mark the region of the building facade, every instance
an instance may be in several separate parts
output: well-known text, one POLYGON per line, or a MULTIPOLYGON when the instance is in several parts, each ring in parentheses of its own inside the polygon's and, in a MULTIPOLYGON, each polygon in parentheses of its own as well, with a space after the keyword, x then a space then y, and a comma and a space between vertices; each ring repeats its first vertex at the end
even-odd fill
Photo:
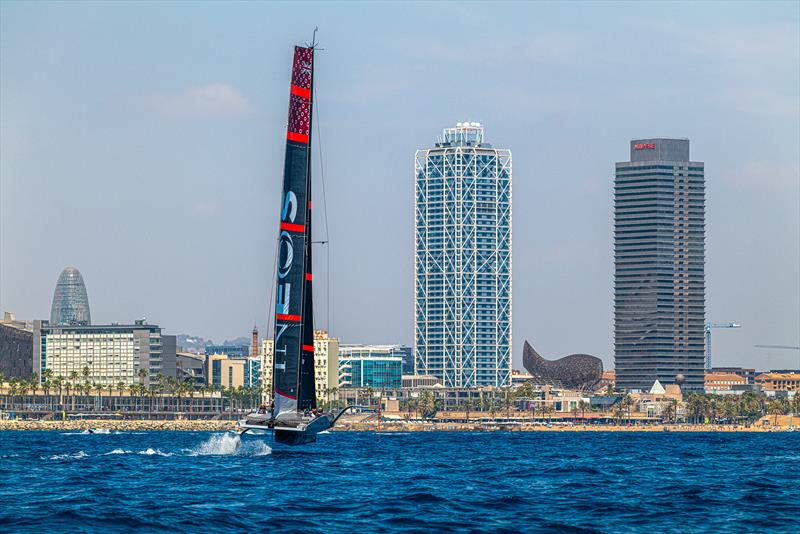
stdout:
MULTIPOLYGON (((339 339, 331 338, 325 330, 315 330, 314 335, 315 386, 318 405, 322 405, 336 399, 336 391, 339 387, 339 339)), ((261 351, 260 374, 263 387, 262 392, 262 401, 268 405, 272 402, 273 349, 274 345, 273 339, 264 339, 261 344, 261 351)))
POLYGON ((733 373, 717 372, 706 372, 704 379, 705 393, 731 392, 738 388, 743 387, 747 385, 747 378, 733 373))
POLYGON ((402 387, 403 380, 402 369, 402 358, 398 356, 370 356, 365 354, 359 355, 353 355, 341 354, 339 364, 339 383, 341 388, 371 388, 375 389, 396 388, 402 387))
POLYGON ((417 151, 415 161, 415 339, 414 343, 415 373, 438 376, 446 387, 507 386, 511 380, 512 355, 512 156, 509 150, 494 148, 484 141, 484 130, 479 123, 459 123, 453 128, 447 128, 434 147, 417 151))
POLYGON ((57 282, 52 303, 50 320, 50 324, 77 325, 86 325, 91 324, 90 310, 86 288, 81 273, 75 267, 67 267, 61 273, 57 282))
POLYGON ((784 393, 800 391, 800 371, 783 370, 781 371, 772 371, 757 375, 756 379, 756 383, 760 386, 763 391, 769 395, 773 395, 777 392, 784 392, 784 393))
POLYGON ((339 361, 340 357, 339 346, 339 340, 336 338, 330 338, 328 332, 323 330, 316 330, 314 334, 315 383, 316 387, 316 395, 319 406, 329 402, 335 399, 335 392, 339 387, 339 361))
POLYGON ((630 161, 616 163, 614 252, 615 256, 615 366, 617 387, 626 390, 647 388, 656 380, 666 384, 681 383, 684 390, 702 392, 704 388, 705 263, 705 192, 704 163, 690 161, 689 140, 656 138, 633 140, 630 144, 630 161))
POLYGON ((262 357, 235 357, 225 354, 212 354, 207 357, 207 384, 214 388, 237 388, 241 387, 259 390, 262 384, 262 357))
POLYGON ((53 378, 58 377, 69 379, 76 376, 83 380, 106 385, 117 385, 120 381, 127 385, 138 383, 150 384, 157 375, 176 377, 176 345, 175 336, 162 335, 160 326, 147 324, 142 320, 132 325, 52 325, 45 321, 36 320, 33 326, 33 370, 42 379, 44 371, 49 370, 53 378), (144 376, 140 378, 140 370, 144 370, 144 376))
POLYGON ((7 313, 0 325, 0 373, 6 380, 11 378, 24 379, 30 379, 34 370, 33 359, 33 337, 32 326, 23 321, 16 321, 11 314, 7 313))

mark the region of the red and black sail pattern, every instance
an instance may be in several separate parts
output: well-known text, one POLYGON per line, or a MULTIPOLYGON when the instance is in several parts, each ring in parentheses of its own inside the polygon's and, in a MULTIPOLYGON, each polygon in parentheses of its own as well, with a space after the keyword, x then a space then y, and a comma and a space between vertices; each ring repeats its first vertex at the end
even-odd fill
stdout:
POLYGON ((277 275, 273 369, 273 414, 277 418, 316 406, 314 375, 312 289, 311 280, 311 129, 313 66, 313 48, 295 47, 290 97, 283 188, 281 201, 277 275))

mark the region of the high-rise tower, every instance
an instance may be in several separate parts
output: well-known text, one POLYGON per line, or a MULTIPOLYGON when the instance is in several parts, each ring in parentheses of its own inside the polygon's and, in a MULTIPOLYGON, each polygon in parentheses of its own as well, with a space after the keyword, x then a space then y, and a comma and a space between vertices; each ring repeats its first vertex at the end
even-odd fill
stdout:
POLYGON ((484 142, 484 130, 479 123, 465 122, 444 130, 442 138, 434 147, 416 151, 415 170, 415 368, 417 373, 438 376, 447 387, 510 386, 512 359, 512 215, 512 156, 509 150, 495 148, 484 142))
POLYGON ((91 324, 90 310, 84 281, 80 272, 75 267, 67 267, 60 274, 56 286, 51 309, 50 323, 69 325, 86 325, 91 324))
POLYGON ((663 384, 681 382, 686 390, 702 391, 704 387, 705 259, 705 196, 704 163, 689 161, 689 139, 637 139, 630 142, 630 162, 616 162, 615 197, 615 361, 617 386, 624 389, 646 389, 658 380, 663 384))

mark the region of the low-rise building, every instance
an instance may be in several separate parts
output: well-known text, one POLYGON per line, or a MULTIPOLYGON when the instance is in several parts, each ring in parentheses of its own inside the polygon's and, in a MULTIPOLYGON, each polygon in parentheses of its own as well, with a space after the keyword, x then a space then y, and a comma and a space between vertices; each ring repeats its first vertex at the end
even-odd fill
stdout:
POLYGON ((176 352, 176 377, 180 381, 186 381, 194 387, 199 388, 206 384, 205 373, 205 358, 201 355, 183 352, 176 352))
POLYGON ((207 367, 208 373, 207 382, 211 387, 237 388, 241 387, 255 389, 259 389, 261 385, 262 375, 261 371, 262 359, 258 357, 232 357, 226 354, 213 354, 208 356, 207 367))
POLYGON ((767 395, 773 395, 778 392, 791 392, 800 391, 800 371, 796 371, 785 370, 787 371, 777 372, 771 371, 767 373, 763 373, 756 376, 756 382, 767 395))
POLYGON ((743 376, 734 373, 712 372, 706 372, 704 381, 705 393, 712 393, 733 392, 737 389, 747 385, 747 379, 743 376))
POLYGON ((755 384, 755 378, 757 374, 754 368, 731 367, 715 367, 710 370, 711 373, 717 373, 734 374, 744 378, 746 384, 755 384))
POLYGON ((338 376, 340 388, 371 388, 375 389, 396 388, 402 387, 402 357, 351 348, 347 346, 340 347, 338 376))
POLYGON ((422 388, 427 387, 442 386, 442 380, 438 377, 431 375, 402 375, 402 388, 422 388))
POLYGON ((138 320, 132 325, 57 325, 38 320, 33 323, 33 371, 37 373, 41 380, 46 370, 53 376, 68 379, 78 376, 83 380, 105 385, 129 384, 142 382, 149 385, 157 375, 176 377, 176 336, 162 335, 159 325, 146 324, 145 320, 138 320), (143 370, 143 378, 139 373, 143 370))
POLYGON ((511 375, 511 386, 518 386, 523 384, 534 379, 535 377, 529 373, 522 371, 514 369, 511 375))

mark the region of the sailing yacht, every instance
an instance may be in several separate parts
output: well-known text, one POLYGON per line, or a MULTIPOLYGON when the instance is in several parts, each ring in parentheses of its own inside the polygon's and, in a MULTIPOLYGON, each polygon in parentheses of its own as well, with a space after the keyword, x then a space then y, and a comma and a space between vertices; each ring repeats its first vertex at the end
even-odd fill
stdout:
POLYGON ((279 238, 276 277, 275 321, 272 392, 272 406, 248 415, 246 419, 239 422, 240 433, 272 431, 275 441, 289 445, 300 445, 316 441, 316 434, 330 428, 346 409, 335 412, 324 413, 317 405, 314 370, 312 249, 311 214, 311 149, 314 59, 315 45, 307 47, 295 47, 290 92, 283 184, 280 208, 279 238))

